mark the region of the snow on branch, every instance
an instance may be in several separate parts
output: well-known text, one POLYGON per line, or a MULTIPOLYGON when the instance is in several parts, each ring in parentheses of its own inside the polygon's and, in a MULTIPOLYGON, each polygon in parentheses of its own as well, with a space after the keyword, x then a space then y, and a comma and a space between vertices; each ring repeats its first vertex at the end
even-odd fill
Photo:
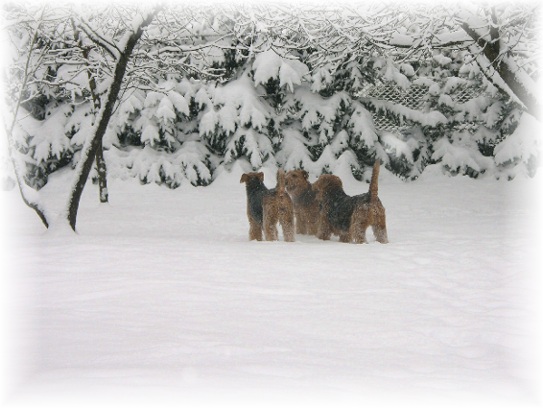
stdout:
MULTIPOLYGON (((536 88, 534 78, 530 76, 526 70, 526 66, 519 64, 519 60, 526 51, 522 39, 525 35, 517 31, 521 29, 528 30, 527 22, 518 26, 516 34, 512 35, 509 17, 505 12, 499 13, 495 7, 489 11, 490 16, 485 20, 467 11, 460 13, 456 18, 461 27, 473 41, 470 50, 476 56, 476 60, 486 77, 497 87, 524 106, 531 114, 536 116, 540 115, 538 96, 533 93, 536 88), (519 47, 521 52, 519 57, 519 47)), ((526 8, 524 12, 525 21, 533 21, 535 12, 533 8, 526 8)), ((513 20, 518 21, 518 13, 513 20)), ((534 45, 529 42, 527 45, 534 45)))
POLYGON ((86 34, 91 41, 104 50, 112 57, 116 59, 119 57, 120 51, 118 47, 114 44, 105 38, 94 28, 81 16, 76 16, 74 19, 76 20, 75 25, 82 31, 86 34))

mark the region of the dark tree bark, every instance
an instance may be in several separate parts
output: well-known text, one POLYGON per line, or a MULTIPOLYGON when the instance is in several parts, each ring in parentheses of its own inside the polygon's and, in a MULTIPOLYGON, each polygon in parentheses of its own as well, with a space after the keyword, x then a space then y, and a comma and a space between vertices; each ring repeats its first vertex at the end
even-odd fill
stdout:
MULTIPOLYGON (((507 58, 507 50, 500 49, 502 44, 500 40, 501 33, 499 32, 495 10, 492 10, 492 23, 489 29, 485 33, 490 35, 490 39, 486 39, 477 30, 470 26, 465 22, 460 22, 462 28, 475 43, 483 56, 487 59, 492 68, 499 76, 510 90, 526 108, 527 112, 536 118, 541 120, 541 108, 538 100, 534 94, 532 89, 527 89, 526 86, 519 77, 520 73, 518 67, 512 67, 507 58)), ((478 62, 483 72, 492 83, 502 92, 508 94, 508 90, 504 89, 503 85, 494 80, 488 71, 489 67, 484 67, 478 62)))
POLYGON ((101 139, 96 155, 96 163, 98 179, 99 193, 99 198, 101 203, 107 203, 109 199, 109 196, 107 182, 107 166, 104 157, 104 152, 102 143, 101 139))
POLYGON ((86 151, 82 156, 82 161, 78 167, 79 171, 76 182, 72 190, 68 206, 67 219, 72 229, 75 231, 78 211, 81 197, 87 180, 97 153, 101 146, 102 140, 114 110, 121 87, 122 83, 130 57, 145 28, 151 23, 158 10, 157 8, 149 14, 129 37, 124 48, 119 53, 109 91, 106 95, 106 101, 97 118, 98 121, 94 135, 86 151))
MULTIPOLYGON (((107 166, 104 157, 102 140, 96 153, 96 165, 98 178, 99 194, 100 203, 107 203, 109 200, 109 196, 107 184, 107 166)), ((89 84, 89 88, 93 104, 94 112, 95 114, 100 111, 101 103, 97 90, 97 86, 95 78, 89 69, 87 69, 87 75, 89 84)), ((84 47, 80 31, 72 18, 72 24, 74 31, 76 37, 82 50, 83 59, 88 60, 91 49, 90 47, 84 47)))
MULTIPOLYGON (((107 203, 109 200, 109 196, 107 182, 107 166, 104 157, 104 155, 102 139, 100 139, 98 148, 96 154, 96 165, 98 178, 99 194, 99 198, 101 203, 107 203)), ((89 71, 88 73, 89 81, 89 86, 91 94, 93 101, 95 112, 99 112, 101 107, 101 102, 99 97, 97 93, 97 88, 95 79, 89 71)), ((86 52, 85 58, 88 58, 88 49, 86 52)))

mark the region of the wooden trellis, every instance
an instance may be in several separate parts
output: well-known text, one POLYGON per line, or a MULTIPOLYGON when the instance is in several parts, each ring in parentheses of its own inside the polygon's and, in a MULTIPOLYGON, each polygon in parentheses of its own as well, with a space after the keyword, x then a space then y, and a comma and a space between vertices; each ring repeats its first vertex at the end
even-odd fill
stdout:
MULTIPOLYGON (((394 84, 386 83, 371 85, 364 89, 361 96, 365 97, 374 98, 378 100, 390 102, 401 105, 414 110, 419 110, 423 111, 428 100, 427 96, 429 91, 428 87, 421 85, 413 85, 406 89, 404 89, 394 84)), ((378 110, 372 114, 376 130, 397 131, 410 127, 404 122, 402 122, 392 114, 387 114, 380 110, 378 110)), ((474 87, 459 87, 449 94, 449 95, 454 102, 461 104, 465 103, 481 95, 482 90, 474 87)))

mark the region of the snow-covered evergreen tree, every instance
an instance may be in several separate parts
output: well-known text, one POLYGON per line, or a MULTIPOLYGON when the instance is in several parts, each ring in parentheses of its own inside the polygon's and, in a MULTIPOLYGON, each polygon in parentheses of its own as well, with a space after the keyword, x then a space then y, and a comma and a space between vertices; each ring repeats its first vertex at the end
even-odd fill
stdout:
MULTIPOLYGON (((510 178, 518 174, 533 175, 538 164, 538 142, 524 137, 529 121, 520 102, 507 96, 486 73, 477 59, 448 16, 440 23, 427 14, 406 13, 403 21, 393 14, 377 12, 362 19, 359 9, 329 8, 326 20, 311 18, 322 11, 301 6, 298 18, 278 7, 200 9, 187 14, 183 5, 161 14, 147 30, 134 59, 129 60, 126 80, 103 141, 109 174, 114 177, 131 177, 175 188, 182 184, 209 185, 220 167, 228 169, 238 160, 255 171, 263 166, 306 169, 314 178, 323 173, 349 174, 363 180, 376 157, 382 160, 387 168, 403 179, 416 179, 429 164, 438 164, 446 174, 491 175, 510 178), (374 23, 388 31, 364 32, 365 25, 374 23)), ((38 40, 30 50, 30 30, 22 22, 11 25, 12 42, 22 50, 12 69, 12 83, 16 84, 28 52, 36 67, 28 81, 14 133, 17 159, 24 166, 26 183, 37 189, 45 184, 50 174, 67 165, 76 166, 96 114, 92 96, 103 95, 108 86, 116 50, 108 46, 98 48, 97 32, 116 41, 124 37, 113 12, 105 16, 98 7, 87 17, 67 9, 40 27, 38 40), (96 90, 89 84, 93 78, 96 90)), ((13 13, 19 18, 24 7, 13 13)), ((537 70, 529 63, 532 75, 537 70)), ((18 95, 16 86, 10 94, 18 95)))

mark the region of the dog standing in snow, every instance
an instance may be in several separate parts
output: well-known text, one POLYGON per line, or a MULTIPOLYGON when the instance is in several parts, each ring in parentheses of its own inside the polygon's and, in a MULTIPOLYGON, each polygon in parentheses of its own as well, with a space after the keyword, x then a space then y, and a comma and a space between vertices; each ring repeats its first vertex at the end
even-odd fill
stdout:
POLYGON ((291 199, 285 189, 285 172, 279 168, 277 175, 277 186, 273 189, 268 189, 264 184, 264 174, 261 172, 246 173, 242 175, 240 183, 246 183, 247 201, 247 215, 250 227, 249 232, 249 240, 255 240, 262 241, 263 232, 266 240, 271 241, 278 240, 277 222, 281 225, 285 241, 291 242, 295 241, 294 220, 294 211, 291 199))
POLYGON ((316 196, 311 184, 308 180, 308 173, 304 170, 291 170, 286 173, 285 181, 286 189, 292 200, 294 208, 296 223, 296 232, 300 234, 316 235, 317 233, 319 210, 319 205, 316 200, 316 196))
POLYGON ((317 200, 320 205, 320 210, 317 237, 324 240, 329 240, 332 234, 339 235, 341 242, 366 243, 366 229, 371 226, 377 241, 381 243, 388 243, 386 224, 385 209, 378 196, 378 180, 380 163, 377 159, 374 165, 368 193, 350 197, 344 192, 341 179, 334 175, 321 175, 313 185, 317 200))

